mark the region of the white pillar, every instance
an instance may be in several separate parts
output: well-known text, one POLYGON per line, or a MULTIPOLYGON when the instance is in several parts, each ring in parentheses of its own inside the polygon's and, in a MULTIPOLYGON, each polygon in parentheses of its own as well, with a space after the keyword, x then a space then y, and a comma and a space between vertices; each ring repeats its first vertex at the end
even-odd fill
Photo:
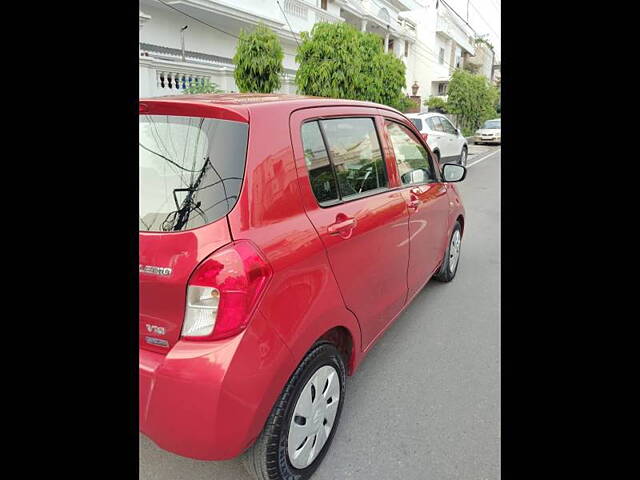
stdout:
POLYGON ((385 36, 384 49, 385 52, 388 52, 389 37, 389 33, 388 32, 385 36))
POLYGON ((361 21, 361 30, 362 32, 366 32, 367 22, 367 20, 363 19, 361 21))

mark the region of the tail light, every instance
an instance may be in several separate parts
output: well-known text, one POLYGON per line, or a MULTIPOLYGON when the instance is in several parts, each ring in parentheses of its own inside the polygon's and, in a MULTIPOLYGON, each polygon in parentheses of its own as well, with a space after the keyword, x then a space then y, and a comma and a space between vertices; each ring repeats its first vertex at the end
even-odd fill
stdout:
POLYGON ((426 141, 425 142, 427 141, 428 134, 426 133, 421 133, 422 138, 426 141))
POLYGON ((182 337, 187 340, 218 340, 238 334, 245 329, 271 276, 271 268, 251 242, 241 240, 224 247, 214 253, 200 264, 189 281, 187 291, 187 298, 182 337))

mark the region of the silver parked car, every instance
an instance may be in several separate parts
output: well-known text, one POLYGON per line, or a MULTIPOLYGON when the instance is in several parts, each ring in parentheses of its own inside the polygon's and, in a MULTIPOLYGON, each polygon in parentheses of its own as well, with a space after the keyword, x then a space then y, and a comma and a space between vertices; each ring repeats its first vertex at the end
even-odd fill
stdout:
POLYGON ((441 163, 458 163, 466 167, 468 154, 468 146, 465 138, 458 129, 456 129, 446 116, 433 112, 427 113, 419 113, 406 115, 415 125, 433 152, 441 163))
POLYGON ((487 120, 482 126, 481 128, 476 131, 474 140, 476 144, 484 143, 488 143, 501 144, 501 119, 499 118, 497 119, 487 120))

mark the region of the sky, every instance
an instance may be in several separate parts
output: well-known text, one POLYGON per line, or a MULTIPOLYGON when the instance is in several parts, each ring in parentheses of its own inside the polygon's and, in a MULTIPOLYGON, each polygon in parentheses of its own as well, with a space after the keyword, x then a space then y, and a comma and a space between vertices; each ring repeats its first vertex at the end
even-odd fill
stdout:
MULTIPOLYGON (((487 39, 494 47, 496 54, 496 62, 499 62, 501 57, 501 29, 500 25, 501 11, 501 0, 445 0, 447 4, 451 7, 464 19, 468 22, 478 35, 488 34, 487 39), (467 4, 468 6, 468 21, 467 18, 467 4)), ((406 0, 405 2, 409 7, 412 4, 424 4, 426 0, 406 0)))

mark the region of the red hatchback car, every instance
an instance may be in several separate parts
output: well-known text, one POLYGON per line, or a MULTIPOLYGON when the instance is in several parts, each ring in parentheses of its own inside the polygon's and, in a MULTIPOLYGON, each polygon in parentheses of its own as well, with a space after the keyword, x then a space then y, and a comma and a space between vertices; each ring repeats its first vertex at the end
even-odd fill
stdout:
POLYGON ((439 165, 411 121, 392 108, 367 102, 282 95, 227 94, 140 99, 139 326, 139 429, 160 447, 180 455, 203 460, 224 460, 242 454, 247 469, 257 479, 307 479, 319 465, 336 431, 345 396, 345 377, 352 374, 369 350, 431 277, 444 282, 452 280, 457 270, 465 213, 458 191, 453 183, 465 178, 466 168, 454 164, 439 165))

